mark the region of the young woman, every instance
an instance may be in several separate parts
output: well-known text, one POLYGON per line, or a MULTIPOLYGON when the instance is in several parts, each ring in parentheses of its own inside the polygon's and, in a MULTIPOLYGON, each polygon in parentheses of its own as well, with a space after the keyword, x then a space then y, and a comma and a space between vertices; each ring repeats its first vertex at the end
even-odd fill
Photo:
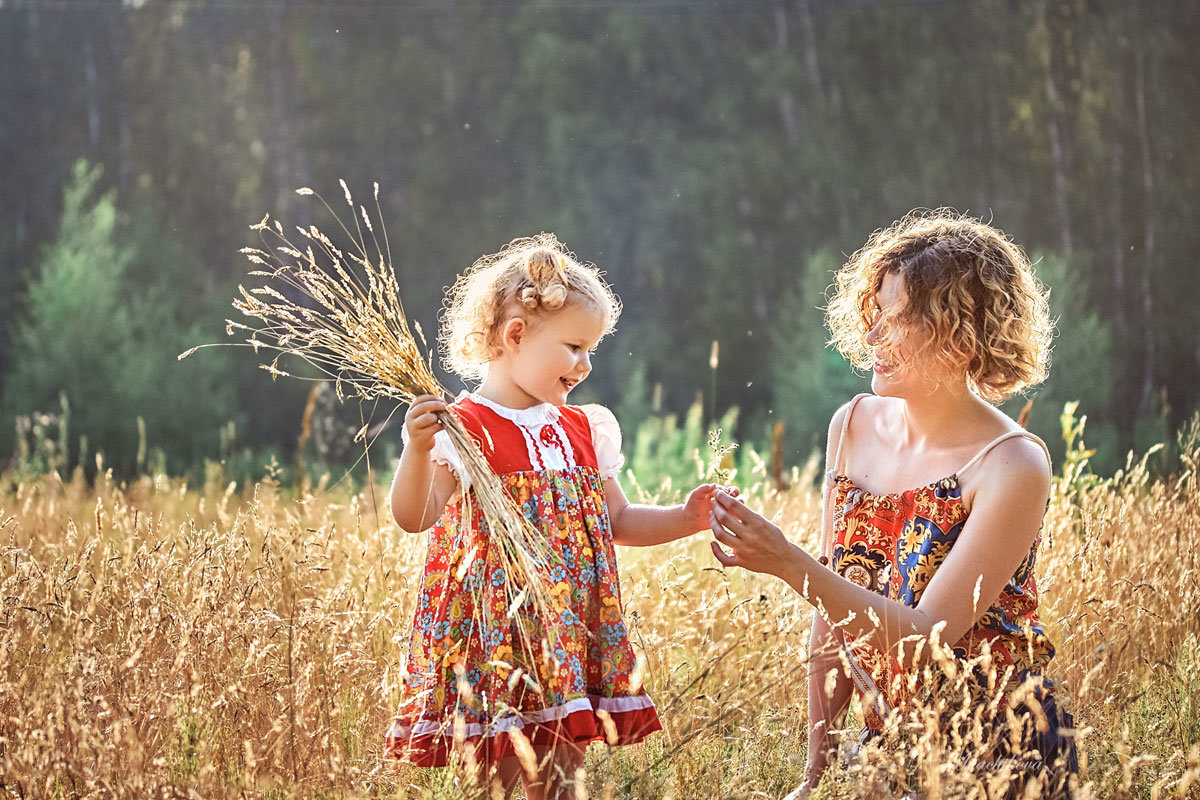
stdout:
POLYGON ((806 780, 793 796, 805 797, 831 765, 836 748, 832 734, 855 689, 861 694, 866 738, 896 739, 916 705, 940 703, 936 721, 947 741, 972 741, 957 752, 967 769, 994 792, 996 771, 1013 776, 1010 792, 1035 779, 1045 794, 1063 793, 1076 766, 1073 741, 1058 732, 1072 723, 1055 705, 1052 685, 1043 674, 1055 651, 1038 619, 1034 568, 1052 475, 1046 447, 992 405, 1044 378, 1052 326, 1045 296, 1024 253, 997 230, 977 220, 941 210, 908 216, 874 235, 841 269, 827 315, 835 346, 858 367, 872 370, 872 395, 857 396, 836 413, 829 427, 822 553, 814 556, 788 542, 779 529, 736 499, 720 493, 712 511, 713 551, 721 563, 779 576, 817 607, 811 634, 809 749, 806 780))

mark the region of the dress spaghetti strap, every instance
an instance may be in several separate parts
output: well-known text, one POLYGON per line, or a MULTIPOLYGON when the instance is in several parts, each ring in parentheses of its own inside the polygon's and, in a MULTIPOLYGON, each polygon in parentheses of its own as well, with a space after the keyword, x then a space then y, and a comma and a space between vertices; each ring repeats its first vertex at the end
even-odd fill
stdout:
MULTIPOLYGON (((859 401, 870 394, 867 393, 860 393, 849 401, 837 443, 832 463, 827 465, 824 484, 822 490, 822 508, 824 514, 829 493, 841 466, 841 454, 851 417, 859 401)), ((831 539, 832 531, 823 523, 822 547, 821 552, 825 558, 831 558, 831 539)), ((833 517, 835 527, 840 516, 846 509, 834 509, 833 517)))
POLYGON ((841 465, 841 455, 844 442, 848 429, 851 417, 859 401, 865 397, 870 396, 869 393, 860 393, 851 400, 848 405, 847 410, 839 436, 833 462, 827 469, 827 480, 832 481, 833 477, 840 472, 841 465))
POLYGON ((1026 438, 1037 444, 1042 450, 1046 457, 1048 464, 1053 471, 1053 464, 1048 450, 1044 442, 1037 436, 1027 431, 1021 430, 1008 432, 998 437, 985 446, 955 474, 960 477, 974 466, 995 447, 1003 442, 1013 438, 1026 438))

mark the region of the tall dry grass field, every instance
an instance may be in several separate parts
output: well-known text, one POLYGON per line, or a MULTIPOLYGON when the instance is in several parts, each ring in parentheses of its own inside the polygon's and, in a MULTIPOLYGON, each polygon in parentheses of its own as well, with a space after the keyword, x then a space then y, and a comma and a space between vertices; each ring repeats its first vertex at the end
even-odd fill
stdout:
MULTIPOLYGON (((105 475, 90 484, 81 478, 4 479, 0 492, 0 797, 457 797, 454 774, 380 763, 381 737, 389 721, 424 551, 424 536, 403 534, 388 520, 383 491, 328 491, 299 498, 273 481, 238 487, 213 470, 203 486, 160 475, 121 486, 105 475)), ((1155 478, 1136 460, 1111 480, 1099 481, 1069 465, 1055 485, 1038 568, 1045 620, 1059 648, 1054 671, 1081 731, 1082 797, 1196 797, 1200 784, 1200 496, 1197 483, 1198 438, 1191 436, 1175 474, 1155 478)), ((588 797, 779 797, 801 780, 805 752, 808 607, 775 579, 718 569, 703 535, 671 546, 621 552, 627 620, 666 728, 646 744, 609 752, 595 745, 588 755, 588 797)), ((796 542, 814 548, 820 511, 812 467, 781 494, 761 475, 740 476, 752 503, 774 515, 796 542)), ((928 797, 953 796, 961 786, 935 736, 917 736, 918 744, 892 756, 883 771, 924 785, 928 797)), ((826 797, 881 796, 885 790, 860 774, 821 788, 826 797)))

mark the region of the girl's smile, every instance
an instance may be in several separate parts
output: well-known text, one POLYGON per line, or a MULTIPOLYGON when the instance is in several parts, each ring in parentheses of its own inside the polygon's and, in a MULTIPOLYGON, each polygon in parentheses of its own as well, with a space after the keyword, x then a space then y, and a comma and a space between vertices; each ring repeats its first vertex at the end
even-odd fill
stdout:
POLYGON ((566 403, 569 393, 587 378, 591 371, 591 355, 605 331, 606 321, 602 314, 588 305, 570 302, 561 309, 550 313, 531 316, 528 320, 522 317, 514 317, 506 322, 502 330, 501 354, 489 363, 488 375, 480 389, 482 395, 509 408, 526 408, 543 402, 558 406, 566 403))

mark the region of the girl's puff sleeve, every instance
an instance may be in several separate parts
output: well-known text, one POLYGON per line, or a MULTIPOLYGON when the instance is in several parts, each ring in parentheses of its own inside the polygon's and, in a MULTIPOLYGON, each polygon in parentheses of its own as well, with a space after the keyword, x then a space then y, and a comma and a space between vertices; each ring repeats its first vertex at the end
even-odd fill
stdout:
MULTIPOLYGON (((460 455, 452 443, 448 435, 443 429, 434 433, 434 445, 430 452, 430 460, 448 468, 458 482, 459 488, 450 500, 451 502, 469 490, 471 482, 460 455)), ((409 437, 407 428, 402 427, 402 441, 405 448, 409 445, 409 437)))
POLYGON ((617 477, 624 463, 624 458, 621 452, 622 436, 619 424, 611 411, 604 406, 592 404, 581 406, 581 410, 585 413, 590 426, 593 445, 601 478, 605 479, 617 477))

